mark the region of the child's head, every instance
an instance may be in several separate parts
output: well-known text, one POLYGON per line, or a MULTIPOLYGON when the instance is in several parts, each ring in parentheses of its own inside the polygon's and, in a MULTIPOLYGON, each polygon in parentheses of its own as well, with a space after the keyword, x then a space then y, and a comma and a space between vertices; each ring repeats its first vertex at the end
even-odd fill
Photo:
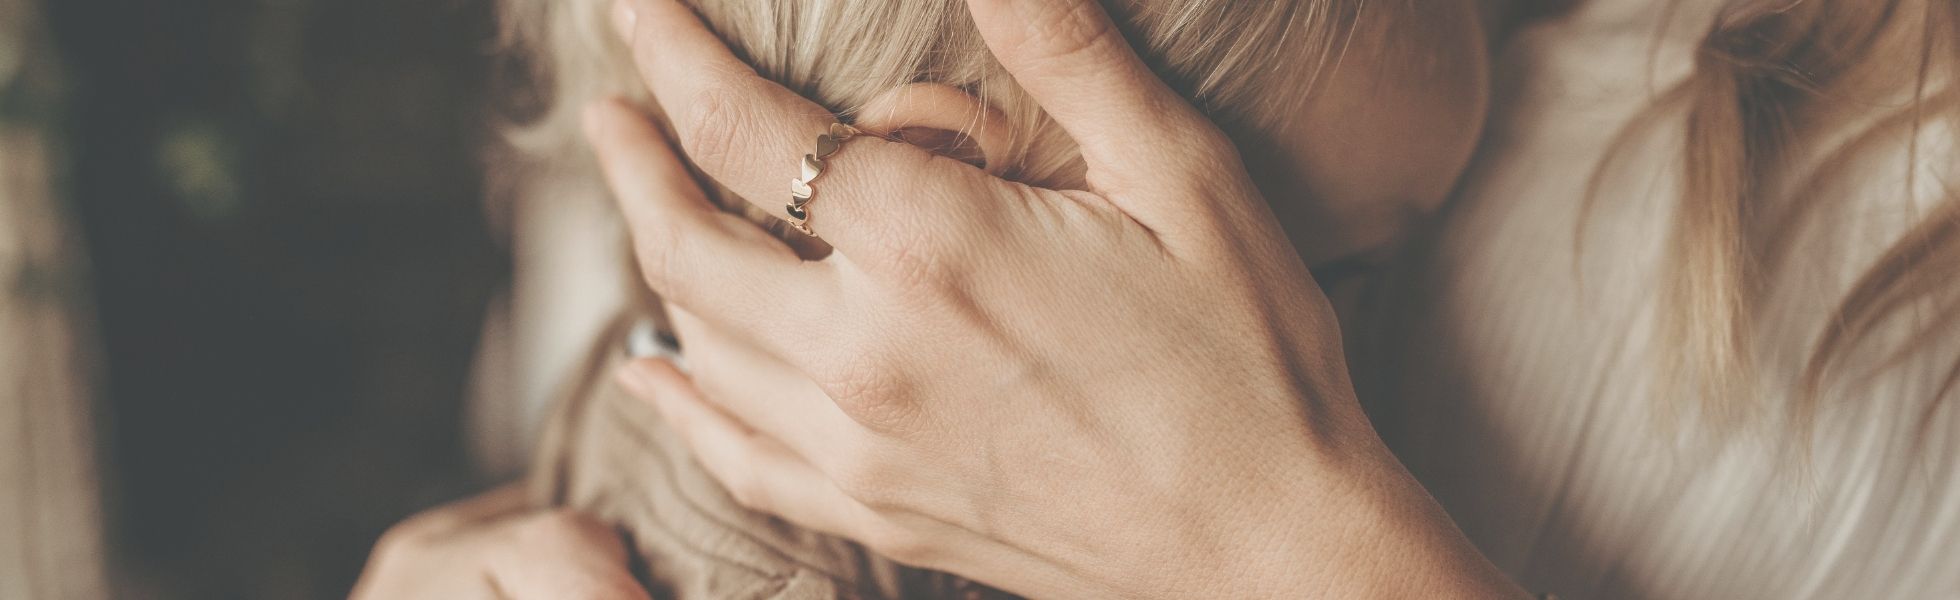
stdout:
MULTIPOLYGON (((1469 1, 1444 0, 1418 11, 1403 2, 1354 0, 1130 0, 1105 3, 1145 58, 1177 89, 1232 134, 1269 199, 1310 260, 1330 258, 1385 241, 1407 215, 1438 202, 1467 160, 1482 115, 1482 43, 1469 1)), ((1074 145, 996 63, 975 30, 962 0, 686 0, 735 51, 764 75, 838 112, 844 120, 952 155, 1008 178, 1046 187, 1080 187, 1084 173, 1074 145)), ((576 132, 574 113, 582 102, 608 93, 644 97, 625 48, 610 34, 608 0, 506 0, 512 30, 549 55, 541 64, 557 83, 555 113, 539 131, 576 132)))

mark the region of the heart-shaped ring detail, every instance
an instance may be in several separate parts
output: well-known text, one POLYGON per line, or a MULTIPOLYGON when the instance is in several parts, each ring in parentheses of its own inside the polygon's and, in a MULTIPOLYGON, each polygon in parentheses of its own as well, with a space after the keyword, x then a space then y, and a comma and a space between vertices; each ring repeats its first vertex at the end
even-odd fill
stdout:
POLYGON ((812 182, 823 172, 825 165, 823 161, 814 155, 806 154, 801 163, 801 176, 800 180, 806 183, 812 182))
POLYGON ((841 147, 843 140, 835 136, 828 134, 820 134, 817 138, 815 156, 821 159, 829 157, 837 152, 841 147))
POLYGON ((799 166, 800 177, 790 182, 791 199, 785 206, 784 210, 791 220, 789 225, 813 237, 817 236, 808 226, 809 213, 807 208, 814 194, 813 184, 826 170, 826 159, 840 151, 845 142, 862 134, 860 130, 840 122, 833 122, 826 133, 817 135, 814 153, 804 155, 799 166))

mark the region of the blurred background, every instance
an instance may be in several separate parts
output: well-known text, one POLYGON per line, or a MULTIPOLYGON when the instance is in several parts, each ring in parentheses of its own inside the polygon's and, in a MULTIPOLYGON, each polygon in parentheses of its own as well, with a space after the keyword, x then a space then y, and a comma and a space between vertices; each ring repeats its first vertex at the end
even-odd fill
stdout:
POLYGON ((0 0, 0 411, 0 581, 0 598, 344 598, 374 540, 391 522, 487 484, 465 452, 461 414, 485 309, 507 284, 510 259, 483 184, 491 148, 496 39, 491 0, 0 0))

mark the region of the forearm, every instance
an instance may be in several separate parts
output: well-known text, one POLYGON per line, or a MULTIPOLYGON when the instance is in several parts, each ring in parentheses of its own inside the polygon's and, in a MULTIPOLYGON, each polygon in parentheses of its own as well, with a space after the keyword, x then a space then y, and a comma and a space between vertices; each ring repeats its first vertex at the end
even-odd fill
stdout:
MULTIPOLYGON (((1269 476, 1226 476, 1207 473, 1170 487, 1108 483, 1136 511, 1087 511, 1075 531, 1022 538, 1046 540, 1048 562, 1060 567, 1058 577, 1027 577, 1020 592, 1033 597, 1106 598, 1318 598, 1529 599, 1529 595, 1480 554, 1435 502, 1385 449, 1326 460, 1267 456, 1269 476)), ((1112 499, 1106 504, 1121 508, 1123 501, 1112 499)), ((1098 504, 1092 498, 1076 504, 1098 504)))
POLYGON ((1203 578, 1196 586, 1217 597, 1268 598, 1320 598, 1527 599, 1532 597, 1482 556, 1420 485, 1383 450, 1383 457, 1372 457, 1351 468, 1366 472, 1322 480, 1357 482, 1348 490, 1316 489, 1304 484, 1276 490, 1266 498, 1239 504, 1269 508, 1244 514, 1226 535, 1243 542, 1232 554, 1195 576, 1203 578))

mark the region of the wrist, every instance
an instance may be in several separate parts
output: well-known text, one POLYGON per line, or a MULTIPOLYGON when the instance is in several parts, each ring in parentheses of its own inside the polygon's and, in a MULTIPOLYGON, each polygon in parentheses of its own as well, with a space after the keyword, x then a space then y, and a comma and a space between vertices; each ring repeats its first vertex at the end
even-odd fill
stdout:
POLYGON ((1230 590, 1217 597, 1276 598, 1315 597, 1340 598, 1400 598, 1531 599, 1476 549, 1420 485, 1382 449, 1381 458, 1333 468, 1346 473, 1339 477, 1298 478, 1301 485, 1288 486, 1262 502, 1267 510, 1241 512, 1249 518, 1233 526, 1243 544, 1207 573, 1206 590, 1230 590), (1305 484, 1309 482, 1347 481, 1346 490, 1305 484))
POLYGON ((1330 585, 1327 597, 1394 598, 1527 599, 1531 597, 1508 578, 1468 540, 1442 510, 1411 478, 1402 484, 1414 492, 1403 491, 1391 499, 1379 499, 1350 521, 1338 546, 1345 554, 1338 562, 1353 575, 1330 585))

